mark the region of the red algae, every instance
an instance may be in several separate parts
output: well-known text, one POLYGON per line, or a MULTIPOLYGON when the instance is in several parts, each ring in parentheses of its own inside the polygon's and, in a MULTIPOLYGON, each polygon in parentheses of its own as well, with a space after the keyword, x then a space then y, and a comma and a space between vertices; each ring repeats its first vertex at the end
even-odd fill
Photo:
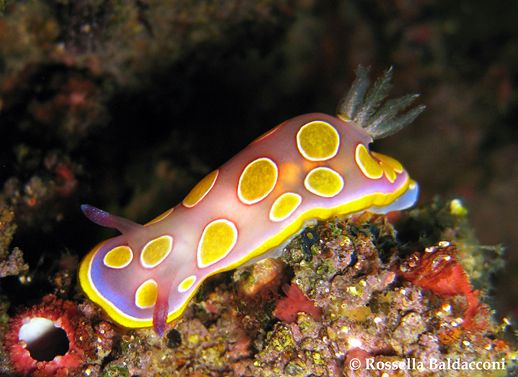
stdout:
POLYGON ((316 318, 320 318, 322 313, 322 309, 318 307, 315 307, 313 302, 307 298, 297 285, 293 284, 291 285, 285 284, 281 287, 287 296, 280 299, 277 303, 277 305, 273 313, 279 319, 286 322, 295 322, 298 312, 304 312, 312 314, 316 318))
MULTIPOLYGON (((76 312, 81 320, 95 324, 95 330, 84 328, 83 336, 87 343, 77 343, 83 366, 68 368, 69 375, 107 376, 144 375, 236 377, 241 376, 379 376, 384 372, 366 370, 367 362, 381 365, 405 363, 408 358, 428 366, 429 362, 457 358, 468 361, 483 360, 505 366, 486 376, 499 377, 512 370, 515 346, 505 329, 505 322, 498 323, 482 296, 477 296, 473 290, 469 270, 440 264, 410 264, 416 251, 431 247, 443 263, 456 259, 460 265, 464 260, 466 239, 451 237, 449 243, 433 240, 433 246, 414 244, 402 246, 395 230, 385 216, 365 214, 354 217, 323 222, 308 228, 288 245, 281 259, 266 261, 239 269, 235 272, 218 274, 204 283, 181 317, 169 325, 165 336, 161 339, 150 329, 127 330, 112 325, 90 301, 86 300, 78 314, 75 304, 50 297, 38 306, 48 311, 49 302, 56 308, 71 306, 71 313, 76 312), (466 319, 469 293, 477 299, 476 311, 468 328, 466 319), (409 264, 419 272, 416 276, 396 274, 398 267, 409 264), (360 369, 354 372, 350 367, 354 358, 360 360, 360 369), (282 307, 286 301, 293 301, 287 309, 282 307), (288 295, 279 299, 281 288, 288 295), (282 285, 287 279, 292 285, 282 285)), ((435 218, 427 207, 411 212, 414 218, 435 218)), ((69 355, 74 345, 70 340, 68 351, 50 361, 40 361, 41 366, 61 361, 69 355)), ((411 371, 406 375, 420 377, 438 372, 430 368, 420 371, 411 371)), ((7 349, 12 354, 12 345, 29 355, 16 336, 7 349)), ((451 234, 451 228, 461 228, 449 218, 444 234, 451 234)), ((398 222, 405 230, 409 213, 403 213, 398 222)), ((449 371, 451 377, 464 376, 461 371, 449 371)), ((38 376, 50 375, 41 370, 29 373, 38 376)), ((66 369, 59 369, 49 373, 62 374, 66 369)), ((472 267, 480 269, 488 264, 477 264, 472 267)))
MULTIPOLYGON (((108 127, 124 137, 128 124, 107 105, 115 92, 134 97, 134 101, 121 100, 124 113, 143 100, 145 110, 136 124, 153 124, 153 113, 195 127, 200 107, 219 102, 201 96, 189 75, 203 83, 203 90, 221 85, 241 94, 260 77, 262 82, 252 90, 258 97, 242 96, 227 117, 208 109, 211 120, 230 119, 244 130, 266 122, 260 112, 274 118, 278 107, 283 114, 304 105, 332 103, 323 94, 335 96, 347 82, 358 61, 370 62, 375 70, 391 64, 402 74, 399 85, 410 86, 427 97, 422 101, 431 105, 420 127, 406 131, 407 136, 378 142, 380 151, 398 149, 421 188, 423 202, 434 195, 457 192, 472 200, 471 218, 477 222, 478 235, 487 242, 506 242, 511 269, 499 278, 506 308, 497 308, 500 319, 511 306, 516 311, 516 269, 517 221, 509 221, 517 211, 518 151, 513 133, 517 67, 510 53, 517 37, 498 38, 512 25, 514 2, 495 10, 490 2, 475 2, 468 16, 457 6, 446 7, 428 2, 379 2, 368 8, 358 2, 251 2, 224 2, 128 2, 116 3, 82 1, 75 4, 5 1, 7 11, 0 20, 2 93, 0 103, 3 124, 13 131, 21 126, 36 130, 50 124, 58 136, 35 147, 25 135, 5 142, 4 160, 18 163, 5 180, 0 200, 14 207, 19 225, 30 224, 49 232, 55 229, 55 219, 69 219, 78 198, 90 190, 85 178, 107 172, 100 186, 106 188, 98 199, 116 206, 128 200, 127 177, 112 172, 136 169, 120 165, 121 157, 111 170, 106 161, 130 149, 134 156, 142 156, 142 150, 115 142, 98 154, 110 156, 101 163, 69 145, 93 145, 88 130, 101 130, 93 142, 103 139, 108 114, 116 120, 108 127), (53 97, 41 98, 55 80, 50 68, 57 64, 65 79, 53 97), (177 116, 188 101, 189 122, 177 116), (228 60, 245 60, 237 69, 228 69, 228 60), (35 94, 19 95, 17 88, 35 88, 35 94), (29 166, 41 150, 38 170, 29 166), (174 109, 174 117, 160 112, 169 106, 174 109), (84 81, 76 69, 92 72, 84 81), (181 95, 163 96, 162 80, 168 92, 181 95), (70 197, 73 208, 65 207, 64 197, 70 197), (58 135, 72 132, 73 138, 64 140, 58 135), (246 122, 239 118, 240 113, 251 114, 246 122), (205 80, 214 70, 217 81, 205 80), (13 109, 32 116, 19 118, 13 109), (31 66, 41 83, 30 75, 31 66), (286 46, 283 54, 274 45, 286 46), (166 96, 166 105, 155 100, 166 96), (51 167, 45 163, 58 157, 51 167)), ((509 340, 509 320, 496 321, 485 302, 484 292, 494 289, 489 277, 503 262, 501 249, 489 260, 477 243, 457 234, 468 226, 456 222, 440 223, 445 213, 433 213, 428 206, 410 211, 421 221, 414 227, 415 243, 407 247, 409 225, 403 225, 397 239, 380 220, 409 216, 401 211, 361 222, 338 220, 318 225, 319 240, 302 259, 292 258, 283 278, 271 285, 276 293, 263 295, 254 284, 251 299, 242 303, 250 313, 241 316, 232 295, 240 281, 233 284, 223 278, 195 297, 174 333, 179 338, 170 349, 145 330, 128 332, 103 321, 98 331, 109 335, 102 344, 104 357, 114 348, 108 359, 86 370, 88 376, 115 376, 145 373, 172 376, 291 376, 382 375, 347 369, 348 361, 358 353, 382 361, 399 361, 409 355, 423 361, 451 356, 472 360, 506 360, 507 375, 515 375, 516 344, 509 340), (458 264, 449 270, 407 278, 392 275, 407 256, 445 240, 452 242, 458 264), (289 324, 270 318, 280 287, 287 279, 301 287, 305 296, 318 302, 324 313, 320 319, 301 313, 289 324), (244 336, 245 322, 254 319, 254 335, 244 336), (478 332, 466 330, 471 309, 478 332), (414 334, 407 333, 402 324, 413 326, 414 334), (359 342, 372 353, 353 347, 359 342)), ((152 204, 166 202, 156 183, 178 190, 186 173, 173 183, 158 175, 139 177, 155 189, 138 188, 128 208, 140 217, 152 204)), ((28 269, 17 246, 0 259, 0 276, 21 274, 28 269)), ((167 144, 143 143, 145 149, 156 151, 174 150, 167 144)), ((2 291, 1 314, 6 318, 11 293, 2 291)), ((191 152, 178 147, 180 160, 199 161, 191 152)), ((440 372, 400 371, 409 376, 433 375, 440 372)), ((28 257, 40 252, 18 244, 28 257)), ((90 319, 98 322, 101 313, 94 307, 90 319)), ((163 157, 155 166, 170 166, 172 161, 163 157)), ((486 376, 502 376, 506 371, 484 372, 486 376)), ((58 284, 64 296, 70 283, 58 284)), ((448 371, 447 376, 467 375, 460 371, 448 371)), ((83 248, 67 243, 73 254, 83 248)), ((0 343, 6 324, 0 324, 0 343)), ((178 175, 178 170, 170 168, 169 176, 178 175)), ((304 253, 292 246, 292 255, 304 253)), ((0 365, 0 374, 12 375, 0 365)))
POLYGON ((437 294, 448 296, 459 295, 465 296, 468 302, 468 308, 465 313, 464 318, 464 326, 469 326, 473 317, 476 313, 479 305, 476 295, 471 286, 469 277, 458 261, 456 255, 457 248, 449 242, 440 242, 438 245, 426 248, 424 253, 415 253, 408 257, 399 267, 397 271, 403 280, 409 281, 413 284, 429 290, 437 294))

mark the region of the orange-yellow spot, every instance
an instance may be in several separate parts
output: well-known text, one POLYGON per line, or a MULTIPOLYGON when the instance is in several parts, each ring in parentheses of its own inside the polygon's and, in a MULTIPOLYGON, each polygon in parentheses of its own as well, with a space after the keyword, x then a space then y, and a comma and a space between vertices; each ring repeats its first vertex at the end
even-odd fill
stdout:
POLYGON ((166 217, 171 213, 174 211, 174 207, 166 211, 154 219, 149 222, 145 224, 146 226, 160 221, 164 219, 166 217))
POLYGON ((178 289, 179 292, 182 293, 188 290, 193 285, 196 280, 196 276, 193 275, 185 279, 179 284, 178 289))
POLYGON ((135 294, 135 305, 139 308, 143 309, 152 307, 155 305, 157 298, 157 284, 155 280, 149 279, 140 285, 135 294))
POLYGON ((330 168, 324 167, 320 167, 312 170, 308 173, 304 181, 304 184, 307 190, 316 195, 323 197, 333 197, 342 191, 344 185, 344 181, 340 174, 330 168))
POLYGON ((169 254, 172 250, 173 240, 171 236, 162 236, 148 242, 144 247, 142 251, 140 259, 141 263, 144 268, 153 268, 160 264, 169 254))
POLYGON ((200 202, 207 194, 212 188, 219 174, 219 170, 216 170, 206 176, 199 182, 196 185, 184 199, 182 203, 185 207, 190 208, 194 206, 200 202))
POLYGON ((236 226, 231 222, 225 219, 218 219, 208 224, 203 231, 198 247, 197 256, 198 267, 203 268, 211 265, 221 260, 232 250, 236 243, 238 234, 236 226))
POLYGON ((133 253, 130 247, 126 246, 118 246, 111 250, 104 256, 103 263, 108 267, 116 269, 121 269, 125 267, 130 263, 133 258, 133 253))
POLYGON ((301 127, 297 134, 297 145, 300 153, 307 159, 311 161, 325 161, 335 156, 338 151, 340 140, 339 135, 335 128, 328 123, 323 121, 313 121, 301 127))
POLYGON ((285 193, 276 199, 271 208, 269 218, 270 216, 270 220, 277 222, 285 220, 287 218, 298 208, 302 201, 302 197, 295 193, 285 193))
POLYGON ((371 179, 378 179, 382 177, 384 172, 382 168, 378 162, 372 157, 366 147, 362 144, 358 144, 356 148, 355 159, 357 164, 364 174, 367 177, 371 179))
POLYGON ((397 177, 396 173, 393 168, 389 165, 382 161, 380 161, 380 166, 383 168, 385 176, 389 182, 393 183, 396 179, 397 177))
POLYGON ((371 152, 372 155, 378 159, 391 167, 396 173, 400 174, 404 171, 403 167, 401 163, 395 159, 389 156, 379 153, 375 152, 371 152))
POLYGON ((278 177, 278 169, 275 163, 271 160, 267 158, 259 158, 248 165, 243 172, 240 178, 238 186, 238 196, 241 201, 246 204, 253 204, 258 202, 265 198, 274 188, 278 177))
POLYGON ((300 182, 300 177, 302 169, 301 165, 295 162, 287 161, 280 166, 280 173, 282 177, 282 183, 285 185, 294 184, 300 182))

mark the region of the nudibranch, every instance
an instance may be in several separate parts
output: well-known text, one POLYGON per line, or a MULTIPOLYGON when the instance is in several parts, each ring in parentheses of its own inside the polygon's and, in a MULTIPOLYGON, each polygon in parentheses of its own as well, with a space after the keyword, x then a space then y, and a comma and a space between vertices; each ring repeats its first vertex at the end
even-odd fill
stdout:
POLYGON ((331 218, 336 215, 347 215, 367 210, 378 213, 407 208, 417 200, 418 186, 409 176, 400 162, 388 156, 369 151, 368 144, 374 139, 390 135, 414 120, 425 107, 419 105, 401 116, 397 115, 412 103, 418 95, 409 95, 387 101, 381 106, 391 87, 391 68, 369 89, 368 71, 360 65, 351 89, 339 103, 336 117, 320 113, 302 115, 286 121, 260 137, 218 169, 210 173, 197 184, 181 203, 143 226, 88 205, 83 205, 82 210, 89 219, 100 225, 118 229, 123 235, 101 242, 82 261, 79 272, 80 285, 89 298, 103 308, 112 319, 122 326, 131 328, 154 327, 157 334, 163 335, 167 323, 179 317, 200 285, 208 276, 265 258, 279 255, 282 247, 301 231, 306 221, 331 218))

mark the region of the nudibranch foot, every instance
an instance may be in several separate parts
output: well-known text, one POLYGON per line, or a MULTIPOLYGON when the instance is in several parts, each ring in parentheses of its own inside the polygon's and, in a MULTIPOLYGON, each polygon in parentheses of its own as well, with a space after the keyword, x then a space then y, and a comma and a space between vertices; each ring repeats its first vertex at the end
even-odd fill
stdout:
POLYGON ((419 188, 418 184, 414 181, 412 181, 409 186, 409 189, 401 196, 389 205, 381 207, 372 206, 367 210, 372 213, 383 214, 393 211, 397 211, 401 210, 406 209, 413 206, 417 200, 419 192, 419 188))
POLYGON ((397 117, 398 112, 405 110, 420 95, 416 94, 411 94, 387 101, 381 108, 379 108, 389 93, 393 86, 390 81, 392 77, 393 70, 391 68, 385 71, 383 75, 378 79, 371 89, 367 91, 370 82, 368 76, 368 70, 360 64, 356 71, 357 76, 347 95, 339 102, 337 109, 337 116, 342 119, 348 121, 353 121, 366 130, 369 135, 374 139, 379 139, 384 138, 400 130, 404 127, 409 124, 427 107, 421 104, 401 116, 397 117))

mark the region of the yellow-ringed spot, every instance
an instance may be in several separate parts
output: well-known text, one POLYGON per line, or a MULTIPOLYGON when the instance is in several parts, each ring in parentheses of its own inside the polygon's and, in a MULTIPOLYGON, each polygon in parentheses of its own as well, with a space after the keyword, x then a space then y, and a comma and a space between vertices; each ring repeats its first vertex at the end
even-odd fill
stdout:
POLYGON ((181 293, 185 292, 190 289, 195 282, 196 280, 196 276, 194 275, 188 277, 181 282, 178 287, 178 291, 181 293))
POLYGON ((400 174, 404 171, 403 167, 401 163, 395 159, 389 156, 379 153, 375 152, 371 152, 372 155, 382 162, 390 166, 396 173, 400 174))
POLYGON ((274 188, 277 182, 278 176, 278 167, 273 161, 267 158, 259 158, 247 165, 240 177, 238 187, 238 196, 241 202, 245 204, 254 204, 264 199, 274 188))
POLYGON ((237 241, 238 233, 236 226, 231 221, 224 219, 218 219, 208 224, 203 231, 197 250, 197 262, 199 268, 204 268, 213 264, 219 261, 229 254, 234 247, 237 241))
POLYGON ((270 212, 269 217, 271 221, 278 222, 282 221, 286 219, 298 208, 302 201, 302 197, 298 194, 289 192, 283 194, 276 199, 271 208, 270 212))
POLYGON ((344 181, 340 174, 330 168, 324 167, 320 167, 312 170, 308 173, 304 181, 304 185, 306 189, 317 196, 326 197, 333 197, 340 193, 344 186, 344 181))
POLYGON ((165 218, 174 211, 174 207, 166 211, 154 219, 144 225, 147 225, 145 226, 156 223, 164 219, 165 218))
POLYGON ((301 127, 297 134, 297 147, 302 156, 311 161, 324 161, 330 159, 335 156, 338 151, 340 143, 340 137, 336 129, 328 123, 323 121, 313 121, 301 127))
POLYGON ((155 305, 157 298, 157 284, 155 280, 149 279, 140 285, 135 294, 135 304, 138 308, 143 309, 151 308, 155 305))
POLYGON ((382 177, 384 173, 383 169, 380 165, 370 154, 368 149, 361 143, 357 145, 355 155, 355 160, 359 168, 361 169, 365 176, 371 179, 378 179, 382 177))
POLYGON ((171 252, 173 244, 173 237, 165 235, 150 241, 143 247, 142 252, 140 257, 141 265, 145 268, 153 268, 160 264, 169 254, 171 252))
POLYGON ((184 199, 182 203, 185 207, 189 208, 193 207, 201 201, 208 193, 214 185, 219 174, 219 170, 216 170, 206 176, 199 182, 196 185, 184 199))
POLYGON ((129 265, 133 258, 133 253, 130 247, 126 246, 118 246, 108 252, 104 257, 103 262, 105 266, 116 269, 121 269, 129 265))
POLYGON ((383 168, 385 176, 390 183, 392 183, 396 180, 397 176, 397 175, 393 168, 389 165, 382 161, 380 161, 380 166, 383 168))

